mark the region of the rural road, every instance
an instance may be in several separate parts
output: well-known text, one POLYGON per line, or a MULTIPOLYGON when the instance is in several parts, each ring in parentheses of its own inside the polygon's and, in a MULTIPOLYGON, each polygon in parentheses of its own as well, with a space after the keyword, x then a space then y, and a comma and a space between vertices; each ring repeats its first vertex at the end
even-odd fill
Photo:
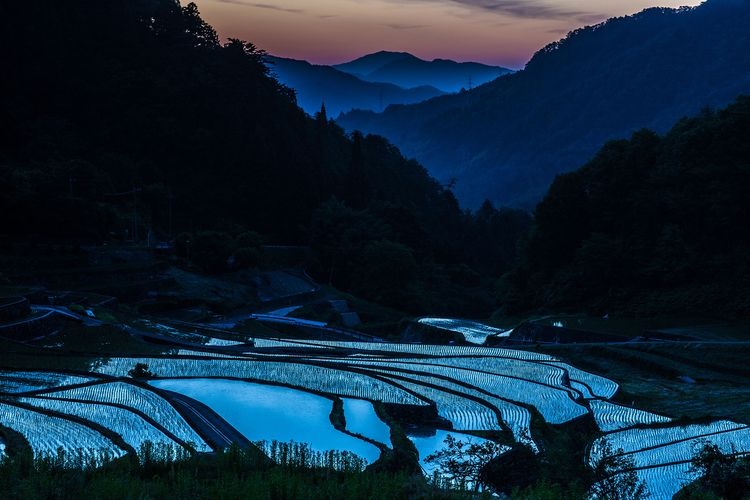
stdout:
POLYGON ((172 391, 160 389, 159 392, 174 405, 188 422, 204 439, 214 450, 227 448, 234 444, 244 449, 250 448, 254 446, 248 439, 207 406, 193 399, 172 391))

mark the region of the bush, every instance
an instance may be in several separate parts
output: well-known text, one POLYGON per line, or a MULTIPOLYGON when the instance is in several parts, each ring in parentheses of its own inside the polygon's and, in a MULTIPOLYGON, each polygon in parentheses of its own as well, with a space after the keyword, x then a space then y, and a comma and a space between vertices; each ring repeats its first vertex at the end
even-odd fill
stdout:
POLYGON ((237 236, 236 241, 238 248, 250 248, 259 249, 263 244, 263 240, 261 236, 257 232, 253 231, 246 231, 237 236))
POLYGON ((692 471, 697 473, 701 476, 696 482, 681 491, 675 498, 683 499, 706 498, 719 498, 731 500, 738 500, 750 497, 750 458, 734 456, 724 454, 718 446, 714 444, 706 443, 692 460, 692 471))
POLYGON ((242 247, 237 250, 234 255, 236 264, 242 268, 248 268, 257 267, 260 262, 260 252, 257 248, 247 247, 242 247))
POLYGON ((411 284, 415 277, 417 269, 417 264, 411 249, 401 244, 386 240, 370 243, 365 247, 355 275, 359 278, 355 283, 361 293, 372 300, 390 304, 394 295, 399 295, 402 290, 411 284))
POLYGON ((156 375, 152 372, 148 370, 149 366, 144 363, 136 363, 135 367, 128 371, 128 375, 133 378, 143 378, 147 379, 150 378, 154 378, 156 375))
POLYGON ((193 236, 189 233, 181 233, 174 239, 174 247, 175 255, 182 258, 189 258, 189 247, 192 242, 193 236))
POLYGON ((228 234, 215 231, 206 231, 197 233, 190 247, 190 257, 193 262, 206 272, 213 273, 218 273, 227 270, 228 266, 228 262, 233 253, 235 245, 234 241, 228 234))

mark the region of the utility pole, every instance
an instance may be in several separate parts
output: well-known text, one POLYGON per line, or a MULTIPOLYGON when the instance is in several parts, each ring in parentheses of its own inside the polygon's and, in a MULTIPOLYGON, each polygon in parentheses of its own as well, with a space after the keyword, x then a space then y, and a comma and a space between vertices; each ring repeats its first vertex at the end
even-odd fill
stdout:
POLYGON ((173 227, 172 223, 173 219, 173 203, 174 197, 170 189, 168 189, 168 231, 170 242, 173 235, 173 227))
POLYGON ((137 191, 134 185, 132 189, 133 197, 133 230, 134 240, 137 244, 138 238, 138 222, 137 199, 137 191))
POLYGON ((117 197, 131 195, 133 195, 133 225, 132 232, 133 238, 137 243, 138 237, 138 224, 137 197, 137 193, 141 191, 141 188, 136 188, 134 185, 132 189, 133 190, 119 193, 110 193, 105 196, 117 197))

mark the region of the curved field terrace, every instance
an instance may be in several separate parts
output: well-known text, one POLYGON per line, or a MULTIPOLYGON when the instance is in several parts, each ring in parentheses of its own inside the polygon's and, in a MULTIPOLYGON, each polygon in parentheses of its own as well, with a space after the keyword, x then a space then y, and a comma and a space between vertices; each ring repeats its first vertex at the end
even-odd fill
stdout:
MULTIPOLYGON (((232 340, 233 332, 219 328, 203 329, 148 323, 167 347, 112 350, 97 358, 62 354, 54 359, 55 368, 3 370, 0 374, 0 424, 21 433, 36 456, 51 456, 60 448, 69 452, 71 464, 85 462, 92 467, 128 454, 139 455, 145 446, 160 448, 164 457, 215 451, 236 444, 268 451, 278 443, 305 443, 312 452, 345 451, 368 465, 380 460, 384 452, 403 445, 405 435, 416 447, 420 464, 428 476, 435 470, 425 457, 444 448, 447 434, 466 440, 491 440, 507 447, 519 442, 539 454, 546 427, 589 426, 597 436, 588 446, 587 462, 596 463, 607 443, 616 454, 629 457, 654 498, 666 498, 692 477, 686 467, 698 446, 709 441, 729 453, 750 453, 750 431, 746 425, 726 420, 690 425, 674 425, 671 417, 614 402, 621 386, 615 381, 547 353, 532 350, 476 345, 437 345, 273 337, 232 340)), ((462 332, 499 334, 491 328, 468 322, 432 318, 422 322, 462 332)), ((128 335, 136 335, 137 329, 127 328, 128 335)))

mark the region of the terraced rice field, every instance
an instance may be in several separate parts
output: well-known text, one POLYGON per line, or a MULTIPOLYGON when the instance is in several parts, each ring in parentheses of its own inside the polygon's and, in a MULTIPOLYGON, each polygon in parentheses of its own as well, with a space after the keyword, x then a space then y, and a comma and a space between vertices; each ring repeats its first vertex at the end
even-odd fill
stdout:
POLYGON ((631 458, 639 478, 647 485, 652 498, 658 500, 671 498, 683 486, 697 477, 690 472, 691 460, 700 449, 707 444, 716 445, 724 454, 750 454, 750 427, 729 421, 723 420, 705 424, 697 425, 626 429, 608 434, 593 443, 588 460, 594 464, 601 456, 606 441, 617 454, 631 458))
MULTIPOLYGON (((563 423, 585 414, 587 409, 573 400, 581 395, 569 385, 566 369, 545 363, 555 360, 551 357, 526 351, 478 347, 352 342, 272 340, 258 339, 254 351, 243 354, 181 349, 170 357, 144 358, 113 358, 105 360, 93 369, 102 376, 123 377, 138 363, 143 363, 161 379, 228 379, 267 383, 350 399, 348 412, 373 400, 391 404, 425 406, 434 402, 438 414, 450 422, 453 429, 467 431, 499 431, 510 429, 515 438, 535 446, 530 437, 531 408, 535 409, 550 423, 563 423)), ((98 423, 119 435, 135 449, 147 442, 192 444, 197 451, 209 451, 208 445, 170 403, 152 391, 131 383, 51 374, 23 387, 37 391, 25 401, 38 407, 70 414, 98 423)), ((348 423, 355 433, 365 435, 365 428, 355 418, 348 423)), ((209 342, 209 346, 215 348, 235 346, 232 342, 209 342)), ((377 442, 387 441, 385 430, 381 428, 377 442)), ((374 425, 370 414, 367 425, 374 425)))
MULTIPOLYGON (((617 382, 583 370, 548 355, 530 351, 478 346, 433 345, 277 339, 256 339, 255 345, 204 337, 205 342, 190 349, 176 349, 155 357, 111 357, 96 364, 91 375, 25 371, 0 373, 0 413, 0 423, 23 433, 38 456, 52 456, 59 447, 69 450, 85 448, 74 460, 96 464, 127 453, 118 447, 139 449, 147 442, 204 452, 218 445, 175 396, 153 387, 184 390, 186 395, 204 403, 249 440, 315 440, 327 435, 325 441, 374 461, 385 447, 391 447, 390 428, 377 417, 373 402, 413 406, 444 419, 434 435, 410 436, 419 449, 421 458, 440 448, 446 434, 511 431, 514 439, 539 450, 532 437, 532 421, 558 426, 589 415, 596 422, 603 436, 591 443, 588 461, 593 464, 601 455, 606 442, 619 454, 632 458, 639 477, 645 481, 654 499, 670 498, 690 477, 688 463, 706 441, 729 453, 750 453, 750 427, 726 420, 685 426, 670 425, 671 418, 610 402, 619 389, 617 382), (329 420, 333 398, 343 398, 347 433, 333 428, 329 420), (156 377, 149 385, 126 378, 137 363, 144 363, 156 377), (303 417, 289 405, 286 412, 274 413, 288 396, 313 412, 303 417), (274 425, 286 428, 279 436, 267 431, 274 425), (312 434, 306 434, 311 421, 317 422, 312 434), (255 421, 245 418, 250 415, 259 415, 255 421), (40 411, 15 406, 14 402, 40 411), (277 424, 282 417, 291 423, 277 424)), ((424 323, 469 335, 501 335, 492 328, 470 322, 424 318, 424 323)), ((317 443, 316 450, 330 449, 326 443, 317 443)), ((161 329, 172 336, 182 332, 161 329)))
POLYGON ((497 375, 507 376, 535 381, 569 391, 569 387, 565 385, 566 370, 560 368, 541 363, 532 362, 524 360, 507 358, 465 357, 431 357, 429 358, 403 358, 398 361, 406 363, 439 365, 481 371, 497 375))
POLYGON ((466 341, 477 345, 481 345, 485 343, 488 337, 506 337, 510 335, 511 330, 503 330, 472 321, 456 319, 436 318, 420 318, 418 323, 458 333, 462 335, 466 341))
POLYGON ((601 438, 592 445, 591 454, 592 461, 597 458, 605 441, 609 442, 613 450, 622 450, 622 453, 629 454, 642 450, 670 445, 672 443, 686 441, 701 437, 712 439, 712 435, 725 433, 729 431, 734 431, 746 428, 747 426, 726 420, 722 420, 703 425, 673 426, 650 428, 641 428, 627 429, 609 434, 601 438))
POLYGON ((152 391, 124 382, 112 382, 44 393, 44 396, 65 399, 122 405, 135 409, 150 418, 163 428, 168 430, 181 441, 190 445, 198 451, 211 451, 209 447, 199 435, 193 430, 179 413, 165 400, 152 391))
MULTIPOLYGON (((531 412, 524 407, 487 394, 476 389, 440 378, 433 377, 426 375, 420 375, 409 373, 406 377, 410 380, 426 385, 433 386, 466 395, 484 401, 499 412, 501 422, 510 429, 515 439, 520 442, 525 442, 533 448, 537 448, 531 437, 531 412)), ((380 373, 387 376, 394 373, 386 370, 373 370, 374 373, 380 373)), ((480 429, 465 429, 469 430, 482 430, 480 429)))
POLYGON ((579 369, 565 363, 557 362, 550 362, 547 364, 559 367, 567 372, 571 383, 576 382, 578 388, 583 388, 582 392, 585 399, 600 398, 607 399, 612 398, 617 392, 620 386, 615 382, 608 379, 579 369))
POLYGON ((432 401, 436 404, 438 415, 451 423, 454 430, 472 431, 487 431, 502 430, 495 412, 492 408, 465 397, 418 384, 397 379, 389 378, 389 380, 432 401))
POLYGON ((422 373, 437 375, 468 384, 492 395, 500 398, 535 407, 547 422, 553 424, 561 424, 586 414, 588 410, 575 402, 567 391, 537 382, 474 371, 440 366, 431 366, 422 373))
POLYGON ((66 450, 65 464, 72 467, 77 466, 98 466, 109 460, 124 456, 126 452, 100 433, 79 423, 0 402, 0 424, 13 429, 23 435, 31 447, 35 457, 42 458, 54 458, 58 456, 58 449, 66 450))
POLYGON ((631 453, 637 467, 647 467, 691 460, 700 449, 707 443, 715 444, 725 454, 745 453, 750 452, 750 428, 745 427, 740 429, 707 436, 698 436, 687 440, 674 442, 666 445, 631 453))
MULTIPOLYGON (((427 457, 443 449, 445 438, 449 435, 465 443, 472 443, 479 444, 488 441, 479 437, 441 430, 437 430, 434 435, 421 436, 413 435, 408 436, 417 449, 419 456, 420 464, 424 472, 427 477, 432 477, 439 472, 435 464, 426 461, 427 457)), ((500 447, 500 453, 505 452, 511 448, 505 447, 500 447)))
POLYGON ((602 432, 611 432, 623 429, 637 425, 645 425, 670 422, 670 418, 634 408, 618 405, 607 401, 593 400, 589 403, 596 423, 602 432))
POLYGON ((22 393, 41 390, 70 385, 87 383, 97 379, 89 377, 60 373, 46 372, 16 372, 0 371, 0 392, 11 393, 22 393))
POLYGON ((284 442, 294 441, 307 444, 315 451, 344 450, 351 451, 370 463, 379 457, 380 451, 372 444, 344 433, 334 428, 329 418, 333 403, 331 399, 286 387, 268 385, 232 380, 210 379, 184 379, 180 380, 158 380, 151 382, 154 386, 186 395, 209 406, 251 441, 284 442))
POLYGON ((397 404, 424 406, 426 403, 407 392, 388 384, 361 374, 306 364, 248 360, 157 358, 132 359, 128 358, 113 358, 97 369, 101 373, 116 376, 124 376, 137 363, 148 364, 150 370, 162 378, 209 378, 214 377, 243 379, 283 384, 299 388, 341 396, 345 396, 397 404))
POLYGON ((528 351, 500 348, 495 348, 472 346, 462 346, 415 344, 357 342, 327 341, 292 341, 273 339, 256 339, 256 347, 306 347, 369 351, 389 353, 411 354, 436 357, 445 356, 451 357, 464 356, 503 357, 507 358, 540 361, 557 361, 554 357, 545 354, 528 351))
POLYGON ((373 367, 412 374, 442 377, 450 381, 456 381, 484 391, 489 395, 535 407, 548 423, 557 424, 566 422, 586 414, 588 410, 574 401, 572 391, 566 387, 548 385, 541 381, 524 379, 506 375, 498 375, 482 371, 435 364, 421 360, 416 362, 358 360, 337 360, 353 366, 373 367))
POLYGON ((41 398, 20 398, 21 402, 40 408, 63 414, 76 416, 109 429, 120 435, 126 443, 138 451, 148 442, 160 447, 169 448, 179 446, 171 438, 136 414, 128 410, 110 405, 41 398))
POLYGON ((690 472, 691 465, 686 463, 644 469, 637 471, 638 479, 644 482, 648 490, 651 499, 655 500, 670 499, 683 487, 698 478, 698 474, 690 472))

